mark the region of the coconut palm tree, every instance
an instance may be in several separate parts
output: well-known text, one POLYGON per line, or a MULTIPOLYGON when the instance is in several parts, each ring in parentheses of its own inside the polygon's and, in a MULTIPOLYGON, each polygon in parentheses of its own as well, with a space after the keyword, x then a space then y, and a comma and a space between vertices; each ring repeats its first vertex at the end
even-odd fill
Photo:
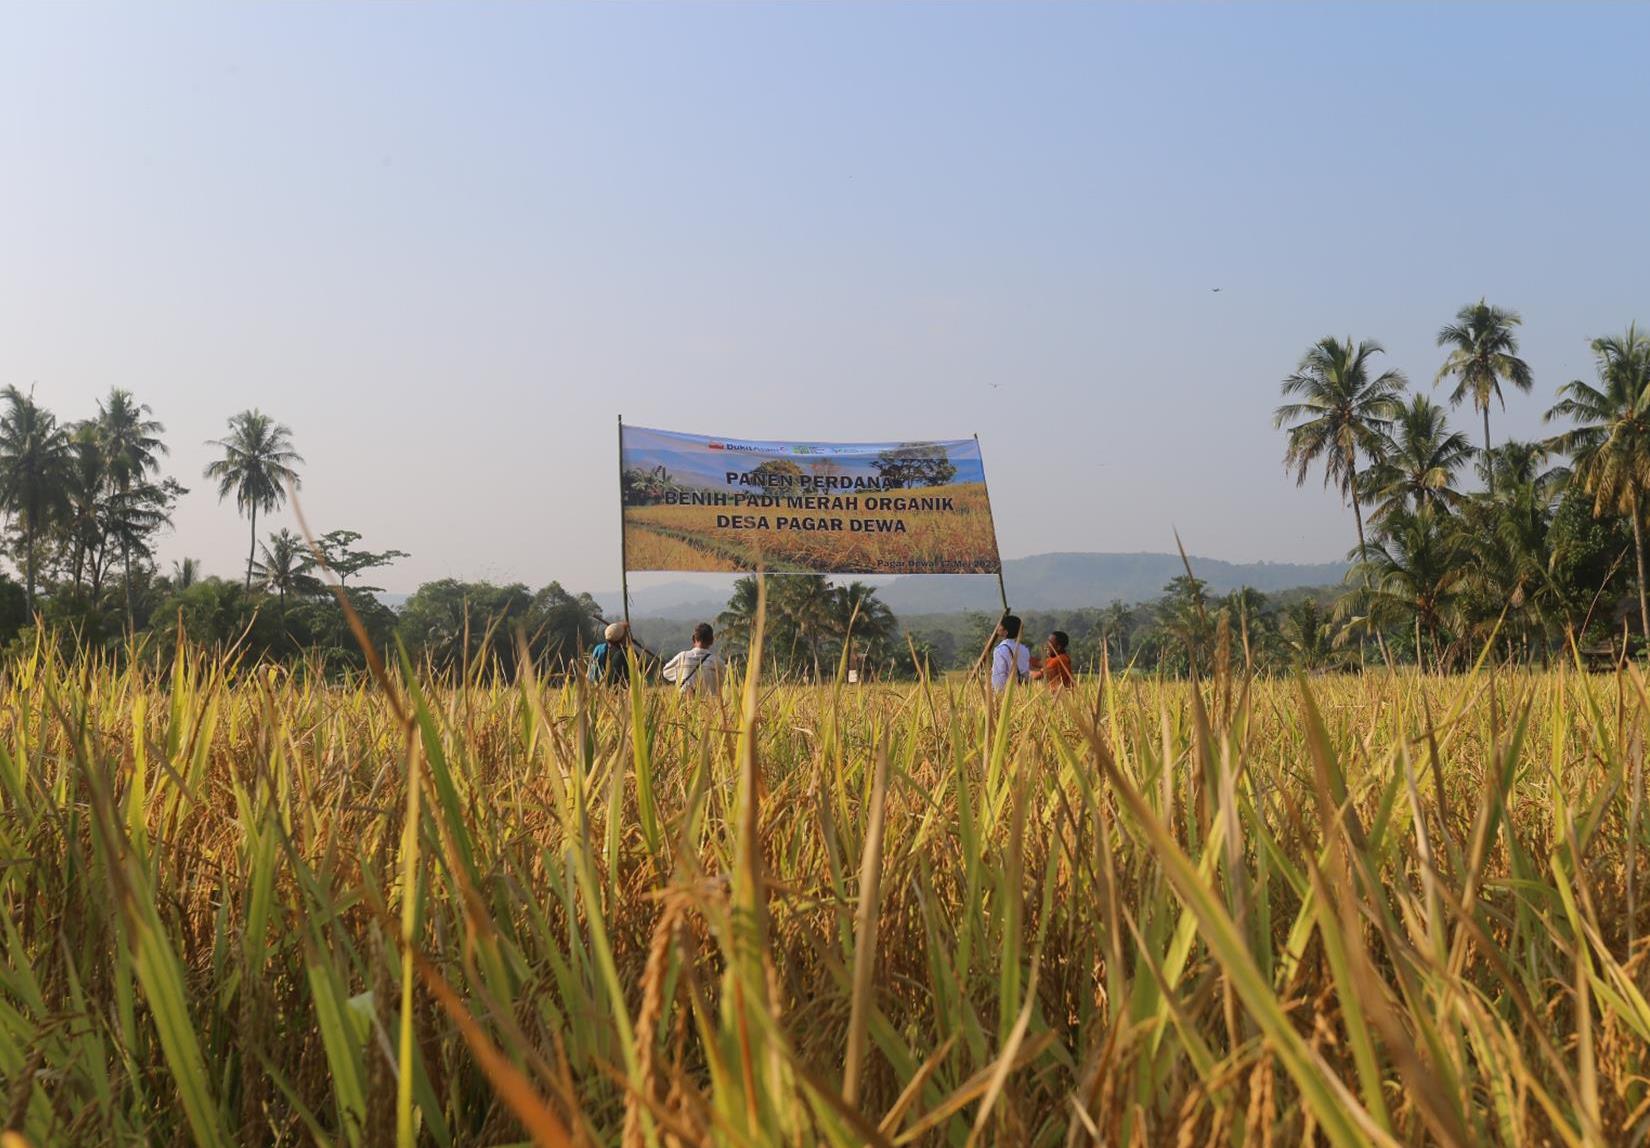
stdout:
MULTIPOLYGON (((1156 604, 1155 628, 1161 636, 1168 638, 1165 649, 1175 664, 1173 670, 1208 668, 1214 648, 1215 632, 1206 582, 1189 573, 1174 576, 1165 586, 1163 596, 1156 604)), ((1160 669, 1169 668, 1170 663, 1160 656, 1160 669)))
POLYGON ((1405 621, 1414 625, 1417 663, 1424 659, 1423 637, 1430 638, 1434 662, 1441 662, 1444 652, 1443 639, 1467 574, 1460 535, 1447 515, 1428 505, 1417 511, 1396 509, 1386 521, 1380 539, 1368 548, 1368 556, 1348 573, 1348 580, 1359 579, 1365 584, 1343 600, 1342 611, 1356 610, 1377 626, 1405 621))
MULTIPOLYGON (((124 503, 151 504, 153 498, 132 499, 134 486, 145 484, 159 470, 159 456, 169 452, 159 436, 165 428, 160 422, 149 417, 151 411, 147 405, 137 403, 129 391, 113 387, 106 402, 100 402, 95 424, 104 454, 108 480, 117 499, 124 503)), ((132 571, 132 547, 130 536, 121 539, 125 606, 129 626, 133 618, 132 571)), ((163 512, 152 524, 157 529, 169 522, 169 515, 163 512)))
POLYGON ((736 580, 726 608, 717 616, 716 627, 722 647, 729 654, 748 652, 750 640, 754 632, 758 600, 758 581, 756 575, 749 575, 736 580))
POLYGON ((95 423, 81 422, 71 427, 68 445, 68 464, 64 471, 65 504, 60 524, 68 549, 67 563, 71 584, 78 589, 89 570, 94 597, 100 588, 108 516, 108 482, 106 457, 95 423))
POLYGON ((1291 661, 1302 669, 1308 671, 1323 669, 1337 660, 1330 613, 1316 600, 1307 596, 1283 608, 1280 628, 1284 647, 1291 661))
POLYGON ((1549 503, 1561 494, 1571 477, 1571 469, 1565 466, 1546 466, 1553 453, 1550 443, 1509 440, 1485 454, 1480 452, 1476 460, 1476 470, 1488 487, 1495 486, 1518 488, 1528 486, 1549 503))
POLYGON ((294 467, 305 460, 292 448, 290 428, 255 409, 241 412, 229 419, 229 437, 206 444, 220 448, 224 455, 205 467, 204 476, 217 481, 220 501, 233 493, 239 510, 250 516, 251 538, 245 584, 250 589, 257 550, 256 518, 259 511, 272 512, 285 502, 287 483, 296 488, 301 483, 294 467))
POLYGON ((0 392, 6 410, 0 417, 0 507, 15 516, 23 535, 27 608, 32 616, 36 602, 38 543, 42 532, 56 521, 66 508, 68 471, 71 464, 70 436, 51 413, 13 385, 0 392))
POLYGON ((854 647, 863 655, 867 663, 886 664, 896 656, 895 642, 898 631, 898 623, 891 608, 877 596, 876 589, 858 581, 834 588, 832 631, 838 639, 854 647))
POLYGON ((185 590, 197 584, 200 579, 200 561, 194 558, 186 557, 173 563, 173 572, 171 576, 171 584, 175 592, 185 590))
POLYGON ((1219 609, 1226 614, 1234 640, 1244 642, 1246 657, 1261 653, 1270 642, 1272 634, 1271 604, 1266 594, 1250 586, 1242 586, 1226 595, 1219 609))
POLYGON ((784 660, 794 668, 799 650, 807 651, 813 681, 821 678, 821 656, 825 642, 833 636, 836 617, 835 592, 825 575, 789 574, 780 578, 769 598, 770 619, 774 627, 775 651, 784 650, 784 660))
POLYGON ((1371 378, 1371 359, 1384 351, 1378 342, 1324 337, 1308 349, 1297 370, 1282 382, 1282 394, 1293 399, 1276 410, 1273 424, 1281 429, 1289 423, 1285 467, 1294 471, 1298 485, 1303 485, 1314 464, 1323 463, 1326 487, 1333 483, 1353 505, 1360 557, 1366 556, 1367 548, 1361 508, 1360 455, 1372 463, 1379 461, 1385 446, 1387 430, 1398 413, 1406 378, 1393 368, 1371 378))
POLYGON ((1465 563, 1466 614, 1474 624, 1467 628, 1477 639, 1486 640, 1500 628, 1502 638, 1523 648, 1524 653, 1546 656, 1565 609, 1565 593, 1556 575, 1551 531, 1554 500, 1560 488, 1563 469, 1545 467, 1546 451, 1537 444, 1508 441, 1478 461, 1481 475, 1494 468, 1497 494, 1467 498, 1457 512, 1461 543, 1470 560, 1465 563))
POLYGON ((159 483, 138 482, 125 492, 111 492, 108 497, 104 527, 106 540, 115 545, 128 563, 128 581, 126 587, 127 609, 131 610, 132 600, 129 566, 132 559, 153 560, 152 542, 156 534, 171 523, 171 511, 178 497, 186 491, 173 480, 169 478, 159 483))
POLYGON ((1435 386, 1451 376, 1457 380, 1450 398, 1451 406, 1457 406, 1470 397, 1473 407, 1482 413, 1485 453, 1491 450, 1489 414, 1491 399, 1497 400, 1505 407, 1501 383, 1506 382, 1527 393, 1532 389, 1533 379, 1529 365, 1517 355, 1518 343, 1514 329, 1522 322, 1517 312, 1488 305, 1482 297, 1479 302, 1462 307, 1456 317, 1456 321, 1441 328, 1437 337, 1437 346, 1449 349, 1449 354, 1435 379, 1435 386))
POLYGON ((869 640, 873 637, 893 633, 897 625, 893 612, 878 595, 877 589, 857 580, 834 588, 835 626, 839 633, 846 634, 851 621, 853 633, 869 640))
POLYGON ((1453 485, 1457 473, 1475 452, 1465 434, 1448 429, 1446 411, 1423 395, 1416 394, 1397 413, 1380 461, 1372 467, 1367 477, 1369 490, 1379 501, 1371 518, 1372 523, 1381 524, 1395 509, 1417 510, 1428 505, 1445 512, 1454 508, 1463 498, 1453 485))
POLYGON ((309 572, 314 568, 314 561, 304 540, 290 530, 283 529, 269 536, 269 541, 261 546, 262 559, 254 564, 254 574, 263 586, 277 594, 280 611, 284 614, 285 600, 288 593, 299 594, 314 593, 323 589, 323 584, 309 572))
POLYGON ((1644 534, 1645 499, 1650 487, 1650 337, 1639 332, 1634 324, 1621 336, 1600 337, 1592 342, 1599 382, 1597 386, 1575 379, 1560 389, 1561 400, 1546 413, 1545 419, 1567 418, 1577 425, 1552 439, 1548 445, 1571 454, 1573 477, 1594 498, 1594 517, 1612 513, 1625 515, 1630 519, 1637 564, 1640 619, 1644 634, 1650 640, 1650 590, 1644 534))
POLYGON ((1102 646, 1107 658, 1120 668, 1127 665, 1131 651, 1130 636, 1137 619, 1134 609, 1122 601, 1114 601, 1101 610, 1099 625, 1102 646))

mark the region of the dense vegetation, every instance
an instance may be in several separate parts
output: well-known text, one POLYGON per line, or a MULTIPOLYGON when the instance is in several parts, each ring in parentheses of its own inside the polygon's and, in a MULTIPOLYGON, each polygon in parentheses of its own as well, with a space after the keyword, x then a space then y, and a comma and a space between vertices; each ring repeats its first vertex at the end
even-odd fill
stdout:
POLYGON ((310 541, 284 528, 259 539, 257 520, 282 506, 301 481, 290 429, 255 409, 234 415, 203 476, 249 520, 249 550, 243 578, 202 577, 198 562, 186 558, 164 573, 155 566, 155 548, 185 487, 162 475, 164 426, 128 392, 114 388, 89 419, 65 424, 14 386, 0 393, 0 507, 10 514, 4 545, 23 582, 0 575, 0 645, 23 657, 34 649, 36 618, 64 649, 98 650, 111 657, 167 658, 179 638, 322 672, 364 668, 364 656, 338 596, 348 601, 373 648, 386 650, 397 636, 420 658, 439 668, 479 663, 511 671, 522 649, 546 664, 564 664, 595 643, 602 611, 588 595, 573 595, 554 582, 535 592, 520 584, 500 586, 444 580, 422 586, 397 612, 384 605, 368 578, 407 555, 398 549, 366 550, 357 531, 335 528, 310 541))
MULTIPOLYGON (((1216 658, 1234 658, 1255 672, 1359 668, 1375 663, 1420 664, 1432 670, 1460 670, 1490 645, 1501 658, 1545 665, 1580 654, 1603 666, 1641 649, 1650 624, 1650 556, 1643 530, 1650 490, 1650 339, 1635 328, 1592 341, 1597 380, 1566 381, 1546 415, 1556 432, 1541 441, 1492 443, 1490 413, 1506 386, 1529 392, 1535 379, 1517 349, 1518 314, 1482 302, 1466 306, 1437 336, 1445 355, 1435 383, 1451 384, 1450 405, 1469 404, 1482 421, 1482 446, 1449 425, 1448 412, 1395 369, 1378 370, 1379 343, 1326 337, 1313 345, 1281 386, 1286 399, 1274 419, 1286 432, 1285 465, 1302 484, 1317 472, 1347 500, 1357 540, 1344 586, 1267 595, 1248 588, 1213 596, 1192 569, 1169 583, 1155 602, 1028 615, 1031 638, 1058 627, 1071 634, 1078 664, 1134 665, 1179 675, 1216 658)), ((917 620, 912 629, 934 667, 962 669, 973 662, 995 619, 977 615, 917 620)))
MULTIPOLYGON (((1056 629, 1070 635, 1078 668, 1096 673, 1104 661, 1116 667, 1132 666, 1181 676, 1187 673, 1195 656, 1206 668, 1218 645, 1225 642, 1228 653, 1258 672, 1285 672, 1297 665, 1310 670, 1358 667, 1361 652, 1356 644, 1336 646, 1333 607, 1341 592, 1338 587, 1307 587, 1268 594, 1250 589, 1214 595, 1200 578, 1182 575, 1164 587, 1164 593, 1152 601, 1075 609, 1019 611, 1027 641, 1034 644, 1056 629)), ((978 611, 939 615, 912 615, 901 617, 922 657, 936 670, 966 670, 978 660, 999 616, 978 611)))
MULTIPOLYGON (((1490 416, 1505 387, 1529 391, 1536 382, 1517 349, 1518 314, 1481 302, 1465 307, 1437 336, 1444 357, 1435 381, 1481 418, 1482 443, 1450 427, 1446 410, 1394 369, 1379 370, 1380 344, 1325 337, 1285 380, 1275 422, 1287 431, 1285 464, 1301 483, 1320 472, 1354 512, 1353 566, 1339 591, 1211 594, 1192 568, 1154 602, 1029 616, 1027 637, 1065 629, 1078 665, 1132 665, 1177 674, 1222 657, 1266 673, 1404 664, 1458 671, 1492 641, 1498 657, 1546 665, 1579 652, 1601 666, 1641 648, 1650 623, 1650 561, 1643 527, 1650 470, 1650 338, 1635 329, 1593 341, 1597 380, 1565 382, 1548 413, 1555 433, 1540 442, 1492 442, 1490 416)), ((512 671, 523 650, 547 668, 564 667, 598 640, 604 614, 594 599, 550 583, 541 589, 446 580, 422 586, 397 613, 363 580, 406 554, 363 549, 357 531, 332 529, 310 544, 286 529, 259 538, 258 519, 283 505, 302 465, 289 429, 255 409, 233 416, 204 477, 249 520, 249 550, 243 578, 203 578, 192 560, 158 571, 153 552, 183 486, 162 473, 164 427, 131 394, 113 389, 90 419, 65 424, 13 386, 0 393, 0 506, 9 514, 5 546, 19 579, 0 578, 0 644, 26 651, 36 615, 59 640, 119 656, 133 647, 157 657, 178 637, 329 671, 363 667, 362 655, 328 580, 343 590, 375 648, 388 649, 396 638, 438 667, 480 663, 512 671)), ((828 679, 844 656, 866 675, 892 679, 972 666, 996 619, 987 615, 922 619, 905 633, 870 587, 791 575, 770 602, 768 658, 788 676, 828 679)), ((755 591, 749 579, 741 582, 720 619, 727 650, 743 654, 755 591)), ((645 491, 669 476, 625 474, 626 488, 645 491)))
MULTIPOLYGON (((1644 535, 1650 475, 1650 338, 1636 329, 1592 341, 1597 380, 1563 383, 1546 416, 1556 432, 1539 442, 1492 442, 1490 416, 1505 387, 1529 392, 1536 382, 1518 351, 1519 315, 1481 301, 1464 307, 1437 335, 1444 357, 1434 383, 1450 386, 1449 404, 1466 404, 1481 418, 1482 446, 1449 425, 1448 411, 1426 394, 1412 392, 1401 370, 1378 370, 1379 343, 1325 338, 1313 345, 1281 386, 1286 400, 1274 420, 1286 433, 1285 466, 1303 483, 1318 471, 1352 509, 1356 541, 1343 587, 1264 594, 1249 588, 1212 595, 1193 567, 1171 581, 1154 602, 1028 614, 1026 634, 1034 642, 1054 628, 1070 633, 1078 665, 1131 665, 1179 675, 1220 660, 1236 661, 1252 672, 1275 673, 1418 664, 1432 670, 1461 670, 1488 647, 1501 659, 1546 665, 1578 656, 1605 666, 1642 649, 1650 624, 1650 555, 1644 535)), ((889 674, 909 672, 911 660, 939 671, 973 666, 996 620, 983 613, 912 620, 905 660, 885 642, 867 643, 889 674)), ((724 617, 735 621, 747 613, 753 590, 744 583, 724 617)), ((789 612, 788 596, 776 602, 781 618, 789 612)))
POLYGON ((1491 443, 1490 413, 1506 386, 1529 392, 1535 384, 1528 364, 1518 356, 1518 314, 1481 302, 1464 307, 1436 339, 1446 355, 1435 382, 1454 382, 1450 404, 1469 403, 1482 417, 1483 447, 1449 428, 1444 410, 1423 394, 1407 394, 1407 378, 1398 370, 1375 371, 1380 344, 1325 338, 1312 346, 1282 385, 1286 401, 1274 418, 1287 432, 1286 464, 1303 483, 1317 467, 1353 510, 1357 539, 1346 592, 1335 605, 1330 647, 1343 652, 1377 645, 1382 657, 1457 669, 1495 637, 1511 656, 1546 662, 1572 645, 1622 651, 1650 630, 1642 504, 1650 475, 1650 338, 1629 327, 1625 334, 1593 340, 1597 382, 1567 381, 1545 417, 1568 426, 1544 441, 1491 443), (1463 492, 1459 480, 1470 462, 1483 482, 1482 491, 1463 492))
POLYGON ((61 662, 45 644, 0 679, 0 1072, 14 1144, 404 1145, 1127 1144, 1639 1144, 1650 1134, 1650 1036, 1642 740, 1650 712, 1642 677, 1498 671, 1436 678, 1410 669, 1296 682, 1247 680, 1234 666, 1205 686, 1133 674, 993 701, 961 682, 837 689, 730 681, 720 698, 639 687, 630 692, 397 673, 343 687, 186 648, 160 673, 138 659, 61 662))

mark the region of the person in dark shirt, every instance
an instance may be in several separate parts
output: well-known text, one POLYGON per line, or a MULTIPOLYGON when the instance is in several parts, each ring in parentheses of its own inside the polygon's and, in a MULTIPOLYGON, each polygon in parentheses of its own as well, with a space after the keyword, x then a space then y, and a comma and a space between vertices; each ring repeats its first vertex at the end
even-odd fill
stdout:
POLYGON ((603 641, 592 650, 589 677, 592 682, 623 687, 629 684, 630 659, 628 649, 630 642, 629 626, 623 622, 615 622, 606 627, 603 641))

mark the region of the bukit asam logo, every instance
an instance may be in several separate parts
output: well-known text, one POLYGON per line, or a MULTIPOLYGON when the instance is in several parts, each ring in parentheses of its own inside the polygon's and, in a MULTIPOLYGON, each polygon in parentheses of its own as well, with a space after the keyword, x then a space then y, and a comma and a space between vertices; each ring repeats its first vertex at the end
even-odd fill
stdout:
POLYGON ((704 448, 713 451, 744 453, 775 457, 787 455, 802 457, 862 457, 886 452, 888 448, 881 445, 798 443, 759 443, 728 440, 704 440, 704 448))

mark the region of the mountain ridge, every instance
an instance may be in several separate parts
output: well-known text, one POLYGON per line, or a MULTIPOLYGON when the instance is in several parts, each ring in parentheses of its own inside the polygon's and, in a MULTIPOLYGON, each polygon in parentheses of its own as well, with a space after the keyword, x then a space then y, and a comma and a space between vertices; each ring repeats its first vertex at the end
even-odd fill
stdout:
MULTIPOLYGON (((1221 594, 1246 586, 1265 592, 1338 583, 1346 576, 1346 563, 1236 563, 1212 558, 1157 552, 1057 552, 1004 561, 1003 580, 1010 606, 1015 609, 1075 609, 1106 606, 1114 602, 1132 604, 1160 597, 1168 581, 1184 573, 1188 564, 1195 576, 1207 583, 1210 593, 1221 594)), ((896 613, 937 612, 1000 608, 1000 596, 992 578, 944 579, 927 576, 899 577, 879 589, 879 595, 896 613)))
MULTIPOLYGON (((1162 595, 1164 585, 1186 569, 1179 553, 1143 552, 1053 552, 1004 561, 1003 577, 1011 607, 1024 610, 1071 609, 1148 601, 1162 595)), ((996 578, 989 575, 907 575, 888 578, 863 577, 859 580, 877 587, 879 597, 897 614, 927 614, 977 610, 992 612, 1001 608, 996 578)), ((1346 563, 1239 563, 1193 555, 1187 559, 1195 576, 1206 582, 1210 593, 1221 594, 1246 586, 1265 592, 1340 583, 1348 569, 1346 563)), ((631 589, 631 617, 675 618, 695 614, 712 617, 724 607, 730 589, 688 581, 676 581, 657 586, 631 589)), ((612 617, 621 612, 620 595, 616 591, 596 595, 612 617)))

